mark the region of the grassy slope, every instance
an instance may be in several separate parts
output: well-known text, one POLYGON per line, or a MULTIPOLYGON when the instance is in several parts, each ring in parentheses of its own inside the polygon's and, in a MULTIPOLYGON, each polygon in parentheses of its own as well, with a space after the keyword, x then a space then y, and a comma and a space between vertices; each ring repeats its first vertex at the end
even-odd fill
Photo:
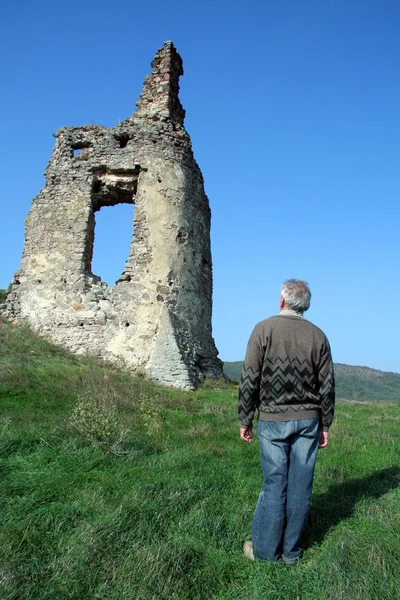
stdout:
POLYGON ((281 565, 251 563, 240 554, 243 540, 248 538, 252 514, 261 484, 257 443, 247 445, 237 442, 236 389, 228 386, 189 393, 164 390, 86 358, 77 358, 38 339, 26 329, 0 325, 0 523, 0 597, 6 600, 29 599, 130 599, 233 600, 398 599, 400 469, 398 408, 393 404, 338 406, 329 448, 321 453, 317 465, 310 525, 307 532, 305 558, 300 565, 289 570, 281 565))
MULTIPOLYGON (((336 390, 338 397, 353 400, 377 400, 400 401, 400 374, 380 371, 366 367, 360 367, 347 365, 336 363, 335 368, 336 390)), ((235 362, 224 362, 224 373, 233 381, 239 382, 242 364, 241 360, 235 362)))

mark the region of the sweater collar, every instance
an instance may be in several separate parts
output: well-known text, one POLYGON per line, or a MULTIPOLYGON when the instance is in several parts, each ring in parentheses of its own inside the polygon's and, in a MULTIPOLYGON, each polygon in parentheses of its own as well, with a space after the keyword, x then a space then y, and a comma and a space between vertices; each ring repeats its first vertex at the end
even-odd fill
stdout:
POLYGON ((302 318, 303 318, 303 314, 295 311, 293 310, 282 310, 281 312, 280 310, 279 316, 296 316, 302 318))

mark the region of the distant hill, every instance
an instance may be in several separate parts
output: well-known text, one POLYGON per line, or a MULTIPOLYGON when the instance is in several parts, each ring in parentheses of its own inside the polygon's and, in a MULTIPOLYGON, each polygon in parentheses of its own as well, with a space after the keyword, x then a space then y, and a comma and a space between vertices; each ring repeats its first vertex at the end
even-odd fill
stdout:
MULTIPOLYGON (((359 400, 364 401, 368 400, 379 401, 400 401, 400 374, 391 372, 386 372, 365 367, 345 365, 346 364, 335 363, 336 397, 351 400, 359 400)), ((241 361, 224 363, 224 372, 232 381, 239 382, 242 363, 241 361)))

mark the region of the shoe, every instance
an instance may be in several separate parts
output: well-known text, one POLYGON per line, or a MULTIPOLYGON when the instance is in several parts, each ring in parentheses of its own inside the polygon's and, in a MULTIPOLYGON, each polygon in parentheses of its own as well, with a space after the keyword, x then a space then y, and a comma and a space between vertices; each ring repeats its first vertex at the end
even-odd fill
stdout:
POLYGON ((254 554, 253 545, 251 541, 246 541, 244 544, 243 548, 243 552, 244 554, 249 560, 254 561, 255 559, 254 554))
POLYGON ((293 566, 299 563, 302 555, 300 555, 294 558, 288 558, 283 555, 282 556, 281 558, 283 563, 287 566, 293 566))

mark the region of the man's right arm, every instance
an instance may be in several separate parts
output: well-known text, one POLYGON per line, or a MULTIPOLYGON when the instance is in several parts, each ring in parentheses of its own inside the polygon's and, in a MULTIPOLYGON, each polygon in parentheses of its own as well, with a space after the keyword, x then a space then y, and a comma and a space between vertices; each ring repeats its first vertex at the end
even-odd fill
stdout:
POLYGON ((253 331, 248 343, 245 360, 242 367, 241 379, 239 389, 239 405, 238 409, 240 429, 240 436, 243 441, 252 441, 252 425, 255 412, 259 405, 259 390, 264 353, 264 346, 262 340, 262 329, 259 323, 253 331))

